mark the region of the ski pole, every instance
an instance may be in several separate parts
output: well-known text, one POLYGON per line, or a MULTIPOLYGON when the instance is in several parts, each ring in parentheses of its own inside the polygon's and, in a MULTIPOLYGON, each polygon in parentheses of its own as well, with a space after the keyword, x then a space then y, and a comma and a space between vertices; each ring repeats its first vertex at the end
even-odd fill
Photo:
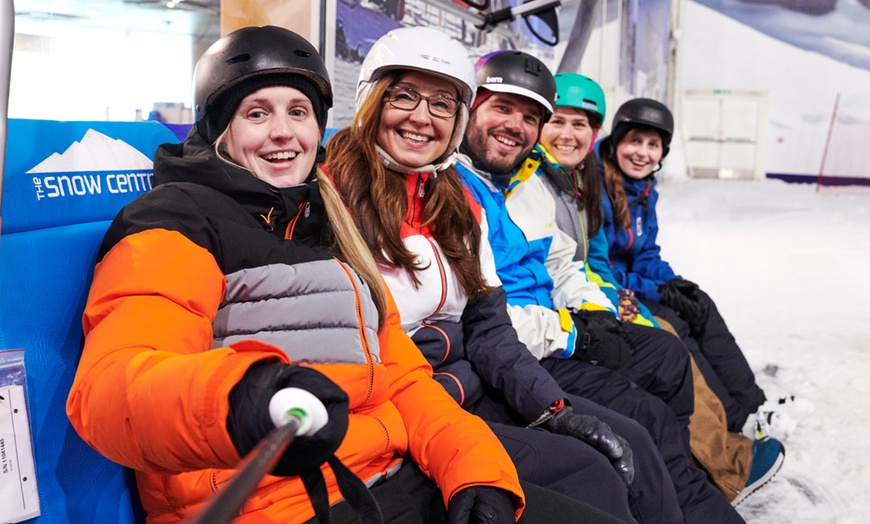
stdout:
POLYGON ((195 520, 195 524, 206 524, 229 523, 237 516, 240 509, 263 477, 273 469, 285 451, 297 436, 305 436, 314 434, 326 424, 328 419, 326 408, 319 399, 307 391, 296 388, 287 388, 279 391, 272 397, 269 407, 270 415, 276 426, 247 456, 242 466, 224 490, 218 494, 205 511, 195 520))

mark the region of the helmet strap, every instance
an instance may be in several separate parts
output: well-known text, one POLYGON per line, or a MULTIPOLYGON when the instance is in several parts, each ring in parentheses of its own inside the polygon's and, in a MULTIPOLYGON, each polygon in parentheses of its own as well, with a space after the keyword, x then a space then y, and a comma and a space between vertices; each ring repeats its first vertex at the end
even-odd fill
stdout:
POLYGON ((438 172, 446 169, 455 163, 456 157, 456 152, 451 153, 441 162, 437 164, 429 164, 415 167, 407 166, 397 161, 376 143, 375 147, 378 154, 381 158, 384 167, 390 170, 405 174, 410 173, 418 173, 429 172, 436 176, 438 172))

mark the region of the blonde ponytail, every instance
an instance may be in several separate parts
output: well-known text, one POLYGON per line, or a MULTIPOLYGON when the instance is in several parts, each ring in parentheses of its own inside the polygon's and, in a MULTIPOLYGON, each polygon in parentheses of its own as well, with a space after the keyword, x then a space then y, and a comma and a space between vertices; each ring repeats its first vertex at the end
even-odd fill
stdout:
POLYGON ((383 326, 387 310, 386 290, 380 273, 367 245, 363 239, 350 214, 340 197, 331 179, 322 172, 318 166, 317 173, 318 185, 324 202, 329 220, 339 248, 349 264, 369 286, 379 314, 379 329, 383 326))

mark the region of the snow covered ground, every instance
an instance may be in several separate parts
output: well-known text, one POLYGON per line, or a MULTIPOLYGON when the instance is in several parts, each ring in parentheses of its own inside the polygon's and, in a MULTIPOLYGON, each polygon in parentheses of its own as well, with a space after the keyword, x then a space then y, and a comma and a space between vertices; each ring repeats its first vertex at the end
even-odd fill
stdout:
POLYGON ((748 523, 816 523, 856 524, 870 522, 870 326, 870 188, 852 187, 832 188, 790 184, 774 180, 753 181, 674 179, 658 184, 661 253, 677 273, 697 283, 713 297, 769 397, 786 391, 813 402, 814 411, 803 419, 795 432, 785 442, 787 459, 777 477, 737 507, 748 523))

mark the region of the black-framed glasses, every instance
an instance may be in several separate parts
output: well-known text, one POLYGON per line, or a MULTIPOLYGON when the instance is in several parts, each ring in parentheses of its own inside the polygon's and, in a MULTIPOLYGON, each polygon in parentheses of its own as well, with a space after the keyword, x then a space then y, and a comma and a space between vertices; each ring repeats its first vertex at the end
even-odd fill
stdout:
POLYGON ((433 116, 439 118, 449 118, 454 116, 457 112, 461 103, 460 101, 445 95, 439 94, 424 96, 418 92, 410 88, 401 86, 392 86, 386 93, 384 99, 394 108, 407 111, 411 111, 417 108, 421 100, 426 100, 429 113, 433 116))

